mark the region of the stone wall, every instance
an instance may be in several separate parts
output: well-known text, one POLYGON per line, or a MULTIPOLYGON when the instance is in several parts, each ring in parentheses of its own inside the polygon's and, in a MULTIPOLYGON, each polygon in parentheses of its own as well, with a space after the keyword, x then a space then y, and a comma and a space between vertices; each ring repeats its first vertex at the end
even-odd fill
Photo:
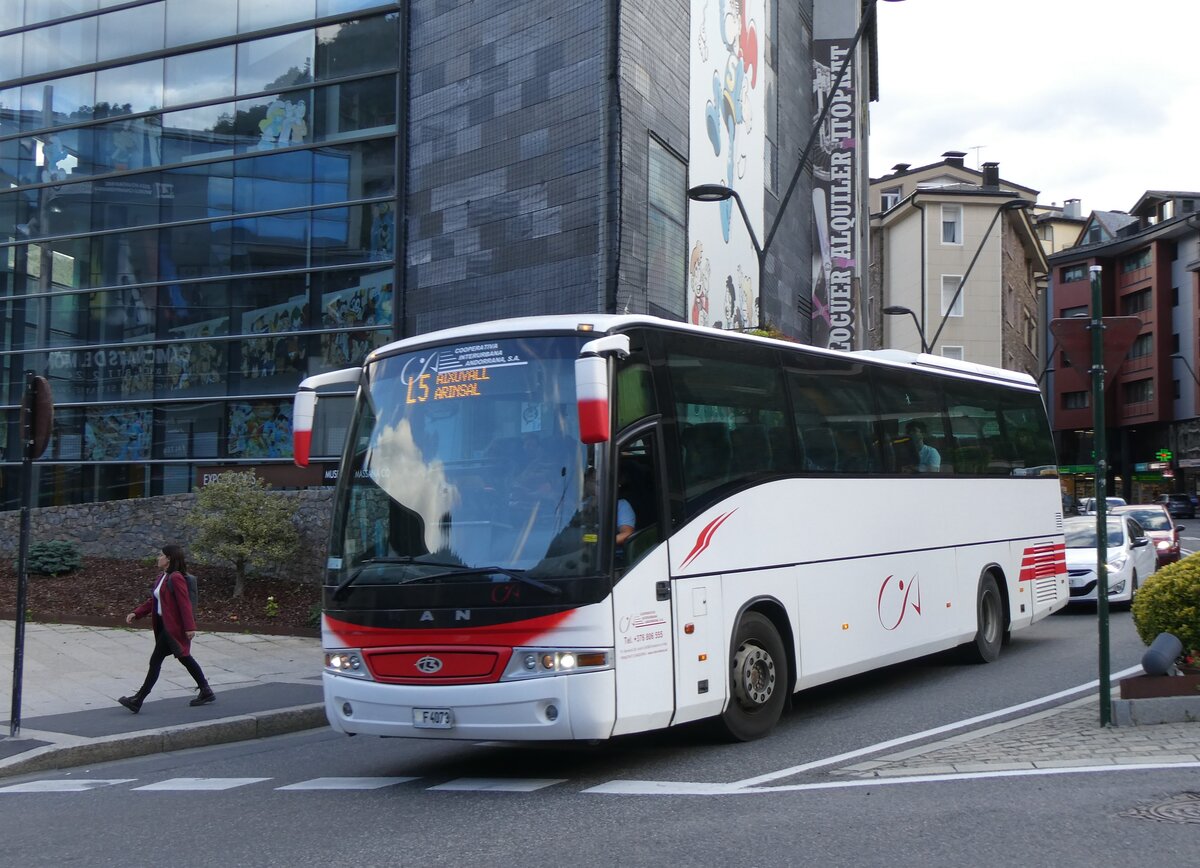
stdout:
MULTIPOLYGON (((188 546, 189 532, 183 521, 195 505, 195 492, 146 498, 31 509, 31 542, 62 540, 76 543, 83 555, 135 559, 148 557, 164 544, 177 541, 191 554, 188 546)), ((332 488, 292 491, 272 491, 269 495, 286 499, 294 503, 294 521, 301 538, 300 549, 286 567, 286 577, 319 584, 322 579, 328 541, 332 488)), ((0 512, 0 555, 15 558, 19 548, 20 510, 0 512)), ((285 576, 282 568, 276 575, 285 576)))

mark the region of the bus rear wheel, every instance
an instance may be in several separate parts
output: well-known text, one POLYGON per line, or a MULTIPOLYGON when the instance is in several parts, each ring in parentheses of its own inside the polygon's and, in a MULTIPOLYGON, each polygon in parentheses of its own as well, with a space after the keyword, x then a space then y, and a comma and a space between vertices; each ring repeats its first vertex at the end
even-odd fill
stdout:
POLYGON ((977 594, 977 631, 973 640, 963 646, 964 657, 970 662, 979 663, 993 663, 999 656, 1005 633, 1003 607, 996 579, 989 573, 981 579, 977 594))
POLYGON ((777 630, 768 618, 757 612, 746 612, 740 620, 734 638, 730 669, 730 697, 725 710, 717 720, 723 734, 735 741, 750 741, 767 735, 779 720, 785 703, 789 678, 786 652, 777 630))

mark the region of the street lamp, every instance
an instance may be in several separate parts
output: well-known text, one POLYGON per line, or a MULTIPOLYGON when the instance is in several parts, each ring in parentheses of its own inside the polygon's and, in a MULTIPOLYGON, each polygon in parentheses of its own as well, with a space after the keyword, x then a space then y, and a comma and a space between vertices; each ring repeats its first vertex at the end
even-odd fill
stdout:
POLYGON ((930 342, 927 352, 931 352, 944 328, 969 276, 989 237, 992 230, 1002 213, 1008 211, 1024 209, 1033 204, 1025 200, 1018 198, 1004 203, 999 207, 994 215, 990 224, 982 235, 980 242, 966 271, 960 281, 954 295, 946 309, 938 328, 930 342))
MULTIPOLYGON (((763 304, 763 277, 765 273, 766 254, 779 228, 787 206, 808 162, 810 153, 817 140, 833 103, 832 95, 837 91, 855 54, 862 35, 874 20, 878 0, 869 0, 844 58, 828 90, 830 97, 824 101, 810 131, 809 137, 802 151, 788 187, 780 202, 775 218, 762 243, 758 242, 741 199, 733 189, 719 184, 701 184, 688 189, 688 198, 694 201, 707 202, 718 202, 733 198, 736 202, 748 231, 758 260, 759 282, 759 328, 762 328, 763 304)), ((902 0, 884 0, 884 2, 902 2, 902 0)))
POLYGON ((895 305, 883 307, 883 313, 890 316, 907 315, 911 316, 912 318, 920 340, 922 352, 929 353, 929 349, 918 317, 916 313, 908 307, 895 305))

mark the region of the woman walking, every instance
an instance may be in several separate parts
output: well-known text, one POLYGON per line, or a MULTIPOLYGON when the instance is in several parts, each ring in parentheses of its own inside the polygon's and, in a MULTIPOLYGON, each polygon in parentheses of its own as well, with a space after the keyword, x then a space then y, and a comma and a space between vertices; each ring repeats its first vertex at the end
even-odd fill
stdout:
POLYGON ((194 678, 200 694, 189 703, 194 707, 214 701, 215 697, 199 665, 190 654, 190 643, 195 634, 195 621, 185 576, 187 571, 183 549, 174 543, 163 546, 157 560, 160 576, 156 581, 150 597, 126 617, 127 624, 152 613, 155 643, 144 682, 140 689, 131 696, 119 697, 118 702, 133 713, 137 713, 159 677, 162 662, 170 655, 174 655, 194 678))

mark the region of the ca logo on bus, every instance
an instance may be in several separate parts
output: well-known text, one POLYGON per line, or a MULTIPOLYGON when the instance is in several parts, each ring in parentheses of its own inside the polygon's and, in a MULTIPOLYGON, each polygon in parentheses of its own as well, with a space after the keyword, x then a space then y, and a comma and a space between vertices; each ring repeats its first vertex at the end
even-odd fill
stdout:
POLYGON ((439 671, 443 666, 442 661, 435 657, 427 655, 419 659, 415 665, 418 670, 426 674, 433 674, 439 671))

